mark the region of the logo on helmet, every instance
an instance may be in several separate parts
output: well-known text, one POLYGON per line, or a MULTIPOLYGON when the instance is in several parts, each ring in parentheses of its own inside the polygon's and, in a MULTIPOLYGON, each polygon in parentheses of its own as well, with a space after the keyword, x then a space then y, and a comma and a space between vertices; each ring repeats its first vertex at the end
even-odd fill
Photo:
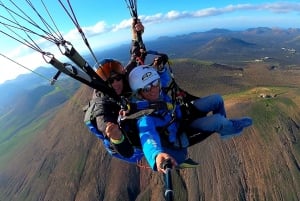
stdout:
POLYGON ((152 73, 153 72, 149 72, 145 73, 142 77, 142 80, 145 81, 153 76, 152 73))

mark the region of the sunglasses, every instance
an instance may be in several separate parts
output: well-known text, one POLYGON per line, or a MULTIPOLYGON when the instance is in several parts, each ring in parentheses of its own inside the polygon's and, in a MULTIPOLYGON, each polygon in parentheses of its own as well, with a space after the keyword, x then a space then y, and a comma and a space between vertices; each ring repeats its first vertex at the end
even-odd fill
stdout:
POLYGON ((107 79, 107 81, 109 84, 113 84, 115 80, 116 81, 119 81, 123 79, 123 76, 121 75, 116 75, 118 76, 111 77, 107 79))
POLYGON ((141 88, 142 92, 149 92, 150 91, 152 87, 158 87, 160 84, 160 80, 158 79, 156 80, 155 80, 149 84, 147 85, 142 89, 141 88))

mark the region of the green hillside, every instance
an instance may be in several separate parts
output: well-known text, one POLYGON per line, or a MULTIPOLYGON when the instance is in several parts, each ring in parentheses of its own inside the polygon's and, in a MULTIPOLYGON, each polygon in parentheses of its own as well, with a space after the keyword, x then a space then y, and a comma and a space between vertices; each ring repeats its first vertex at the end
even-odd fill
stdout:
POLYGON ((16 153, 21 152, 24 147, 35 138, 38 132, 43 129, 65 101, 69 100, 70 98, 78 88, 79 84, 71 80, 65 80, 67 81, 60 86, 55 87, 49 86, 41 86, 21 95, 13 108, 13 109, 0 116, 0 128, 1 132, 0 137, 0 168, 3 168, 8 165, 9 158, 13 157, 16 153))
MULTIPOLYGON (((228 117, 251 116, 254 121, 254 126, 246 129, 241 136, 224 141, 219 138, 218 134, 214 134, 201 143, 189 148, 189 156, 200 163, 200 167, 195 169, 187 169, 173 172, 174 189, 177 200, 212 200, 280 200, 295 201, 299 200, 300 178, 300 82, 299 77, 300 73, 297 68, 287 69, 270 70, 270 63, 250 63, 242 67, 224 65, 196 60, 180 59, 174 61, 172 67, 176 79, 182 87, 190 92, 199 96, 204 96, 213 92, 220 93, 224 98, 228 117)), ((1 153, 0 194, 0 200, 26 201, 43 200, 110 200, 122 201, 163 200, 163 183, 161 175, 153 172, 147 168, 140 168, 135 165, 125 163, 110 157, 99 140, 89 132, 83 123, 83 113, 81 108, 87 104, 92 91, 86 87, 82 87, 65 103, 59 102, 56 106, 51 101, 56 100, 61 100, 60 90, 54 90, 41 96, 34 108, 37 112, 31 114, 40 114, 36 119, 7 140, 1 139, 0 149, 1 153), (52 109, 42 111, 48 105, 52 105, 52 109)), ((12 135, 14 129, 7 129, 6 138, 12 135)), ((24 116, 19 117, 25 120, 24 116)))

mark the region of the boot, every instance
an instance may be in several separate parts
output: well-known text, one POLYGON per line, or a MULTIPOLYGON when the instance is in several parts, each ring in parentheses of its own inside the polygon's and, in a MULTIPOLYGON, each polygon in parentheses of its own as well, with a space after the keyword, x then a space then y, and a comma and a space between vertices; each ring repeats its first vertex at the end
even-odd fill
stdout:
POLYGON ((221 138, 223 139, 227 139, 232 137, 235 136, 241 135, 242 132, 244 128, 245 128, 252 125, 252 119, 249 117, 242 117, 244 118, 236 119, 230 119, 227 125, 223 126, 223 128, 219 133, 221 134, 221 138))

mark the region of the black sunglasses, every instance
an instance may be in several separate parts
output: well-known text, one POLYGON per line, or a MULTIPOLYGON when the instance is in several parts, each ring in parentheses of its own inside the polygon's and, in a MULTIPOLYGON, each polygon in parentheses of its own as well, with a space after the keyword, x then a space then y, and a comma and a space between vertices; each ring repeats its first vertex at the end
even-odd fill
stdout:
POLYGON ((122 75, 118 75, 113 77, 108 78, 107 82, 110 84, 113 84, 115 80, 116 81, 119 81, 123 79, 123 76, 122 75))
POLYGON ((158 87, 160 84, 160 80, 158 79, 156 80, 155 80, 149 84, 145 86, 145 87, 141 89, 142 91, 142 92, 146 93, 150 91, 152 87, 158 87))

